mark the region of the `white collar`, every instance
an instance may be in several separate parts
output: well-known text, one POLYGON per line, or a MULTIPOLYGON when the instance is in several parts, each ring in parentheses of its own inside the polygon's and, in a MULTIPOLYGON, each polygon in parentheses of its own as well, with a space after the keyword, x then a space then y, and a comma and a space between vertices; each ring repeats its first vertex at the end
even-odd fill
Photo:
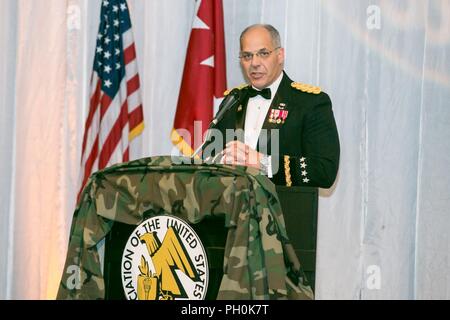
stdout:
MULTIPOLYGON (((272 100, 276 93, 283 78, 284 73, 282 71, 281 73, 277 79, 268 87, 271 91, 271 98, 272 100)), ((262 90, 255 88, 253 85, 252 87, 256 90, 260 91, 262 90)))

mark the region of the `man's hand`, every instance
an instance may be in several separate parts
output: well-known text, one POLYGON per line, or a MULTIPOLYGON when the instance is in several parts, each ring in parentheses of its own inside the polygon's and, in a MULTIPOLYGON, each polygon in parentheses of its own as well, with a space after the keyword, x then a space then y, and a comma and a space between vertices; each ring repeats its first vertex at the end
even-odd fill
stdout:
POLYGON ((257 169, 261 169, 260 161, 263 155, 250 147, 239 141, 234 141, 228 143, 225 148, 222 152, 222 162, 226 164, 235 165, 239 165, 257 168, 257 169))

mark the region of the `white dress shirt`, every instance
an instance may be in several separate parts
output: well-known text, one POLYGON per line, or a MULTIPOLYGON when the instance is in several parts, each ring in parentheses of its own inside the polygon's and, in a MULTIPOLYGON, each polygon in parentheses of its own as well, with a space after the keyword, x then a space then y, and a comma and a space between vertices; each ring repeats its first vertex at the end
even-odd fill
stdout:
POLYGON ((266 118, 272 102, 280 84, 283 77, 283 73, 281 73, 279 77, 268 87, 271 91, 271 99, 266 99, 259 95, 256 96, 249 99, 247 106, 246 113, 244 130, 245 132, 245 144, 252 148, 256 150, 259 136, 266 118))
MULTIPOLYGON (((258 140, 263 126, 274 97, 276 94, 283 77, 283 73, 281 73, 279 77, 268 87, 271 91, 271 99, 266 99, 259 95, 256 96, 249 99, 247 106, 244 130, 245 132, 245 144, 251 148, 255 150, 257 149, 258 140)), ((272 173, 271 156, 266 157, 265 161, 267 168, 267 176, 271 179, 273 175, 272 173)), ((253 88, 257 90, 259 89, 253 88)))

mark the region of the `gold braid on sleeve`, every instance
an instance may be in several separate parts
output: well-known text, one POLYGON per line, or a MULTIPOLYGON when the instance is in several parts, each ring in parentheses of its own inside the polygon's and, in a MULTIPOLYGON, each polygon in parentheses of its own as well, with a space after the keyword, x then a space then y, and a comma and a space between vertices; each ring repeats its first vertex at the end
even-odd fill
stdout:
POLYGON ((292 184, 290 169, 290 157, 288 156, 284 156, 284 164, 285 174, 286 186, 291 188, 292 184))

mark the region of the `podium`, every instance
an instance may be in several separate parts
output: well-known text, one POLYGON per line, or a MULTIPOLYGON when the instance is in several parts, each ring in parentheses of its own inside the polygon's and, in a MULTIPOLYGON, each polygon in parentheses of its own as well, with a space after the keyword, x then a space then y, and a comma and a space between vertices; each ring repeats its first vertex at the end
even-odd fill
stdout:
POLYGON ((277 186, 276 189, 282 209, 286 227, 287 234, 294 248, 295 252, 301 263, 304 272, 313 291, 315 287, 316 253, 317 243, 318 200, 318 189, 311 187, 293 187, 277 186))
MULTIPOLYGON (((210 279, 206 299, 312 299, 313 295, 293 248, 289 243, 279 198, 274 186, 268 178, 251 168, 191 163, 192 159, 168 157, 152 157, 114 166, 93 174, 83 192, 73 218, 67 258, 58 294, 58 299, 124 299, 121 283, 117 276, 124 245, 136 226, 152 217, 174 216, 188 222, 199 236, 207 253, 210 270, 210 279), (96 246, 104 239, 106 241, 103 267, 96 246)), ((296 251, 308 261, 305 266, 310 269, 314 262, 308 260, 309 251, 315 246, 315 234, 310 244, 297 231, 302 232, 301 228, 292 230, 292 235, 306 243, 296 251)), ((298 225, 298 205, 292 219, 292 226, 298 225)), ((288 198, 295 193, 292 189, 285 194, 288 198)), ((161 281, 154 273, 155 281, 161 281)))

